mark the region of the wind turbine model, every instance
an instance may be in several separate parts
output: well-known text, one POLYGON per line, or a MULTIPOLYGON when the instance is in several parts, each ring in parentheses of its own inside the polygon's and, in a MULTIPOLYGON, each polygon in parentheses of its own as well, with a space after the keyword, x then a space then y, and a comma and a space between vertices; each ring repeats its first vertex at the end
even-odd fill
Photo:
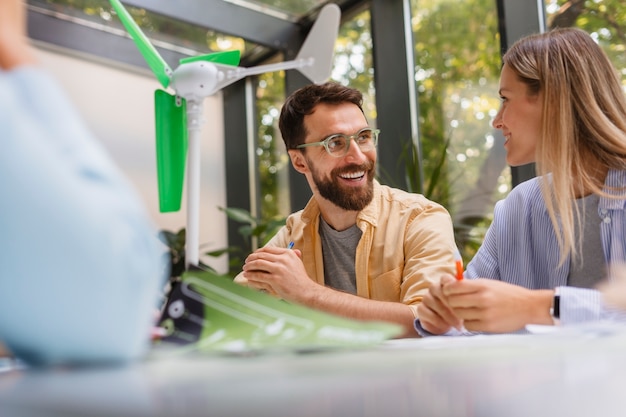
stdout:
POLYGON ((188 159, 186 257, 186 266, 199 264, 199 223, 200 145, 201 117, 204 98, 245 77, 280 70, 297 69, 314 83, 322 83, 330 77, 334 46, 339 27, 340 9, 335 3, 324 6, 298 54, 294 60, 247 68, 239 67, 240 51, 221 52, 182 59, 175 71, 170 68, 135 22, 119 0, 110 0, 111 4, 154 74, 163 87, 173 89, 174 95, 160 89, 155 92, 156 144, 160 212, 171 212, 180 210, 186 160, 188 159))

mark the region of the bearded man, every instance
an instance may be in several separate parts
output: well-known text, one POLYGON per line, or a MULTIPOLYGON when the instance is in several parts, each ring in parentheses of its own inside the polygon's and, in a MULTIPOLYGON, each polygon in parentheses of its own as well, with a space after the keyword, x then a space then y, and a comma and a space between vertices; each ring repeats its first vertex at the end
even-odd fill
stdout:
POLYGON ((454 255, 456 247, 451 219, 446 209, 420 195, 381 185, 375 178, 379 130, 369 126, 362 108, 362 94, 357 90, 332 82, 319 85, 309 85, 294 92, 286 101, 281 111, 279 126, 294 169, 305 176, 313 195, 304 209, 289 216, 284 227, 262 248, 249 255, 241 272, 234 281, 275 295, 285 300, 353 319, 387 321, 402 325, 405 329, 404 338, 417 336, 413 323, 417 317, 417 307, 432 283, 438 282, 442 275, 454 273, 455 267, 454 255))

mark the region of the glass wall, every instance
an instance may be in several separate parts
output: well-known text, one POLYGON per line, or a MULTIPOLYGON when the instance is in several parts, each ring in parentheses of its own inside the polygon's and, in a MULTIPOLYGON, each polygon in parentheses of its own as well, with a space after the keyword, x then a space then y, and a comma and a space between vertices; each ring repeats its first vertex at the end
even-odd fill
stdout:
MULTIPOLYGON (((446 206, 453 216, 459 245, 466 260, 472 257, 490 220, 495 201, 504 197, 511 189, 511 173, 506 165, 502 139, 490 124, 500 104, 497 93, 500 64, 500 44, 496 0, 410 0, 415 63, 414 74, 419 104, 419 137, 422 159, 407 165, 407 176, 413 179, 408 191, 418 191, 446 206)), ((285 74, 279 71, 254 78, 254 92, 256 96, 257 155, 260 180, 260 206, 257 214, 264 220, 284 218, 290 211, 287 181, 290 163, 277 127, 279 112, 285 97, 285 74)), ((619 0, 544 0, 547 28, 577 26, 589 32, 605 50, 621 73, 626 92, 626 2, 619 0)), ((364 107, 369 123, 377 125, 370 11, 365 7, 342 24, 336 46, 332 79, 364 92, 364 107)), ((211 51, 239 49, 245 56, 259 50, 259 55, 266 55, 267 49, 238 37, 229 36, 129 6, 134 18, 160 47, 192 55, 211 51)), ((89 27, 97 26, 104 32, 117 32, 122 26, 112 15, 108 0, 28 0, 30 9, 89 27)), ((243 2, 264 10, 280 8, 291 22, 297 20, 305 11, 323 4, 323 0, 293 1, 252 0, 243 2)), ((380 182, 389 183, 382 171, 380 182)), ((277 62, 284 59, 280 55, 273 58, 277 62)), ((386 139, 383 131, 380 142, 386 139)))
MULTIPOLYGON (((472 0, 461 3, 455 0, 412 0, 412 23, 415 51, 415 78, 419 95, 419 127, 423 159, 419 170, 407 165, 407 175, 420 171, 422 175, 409 185, 410 191, 422 190, 426 196, 448 207, 455 221, 458 242, 466 258, 470 258, 480 243, 496 200, 504 197, 511 188, 510 171, 506 165, 502 140, 491 127, 491 121, 499 107, 498 82, 500 63, 500 44, 496 5, 494 0, 472 0)), ((266 219, 286 216, 290 211, 287 198, 280 194, 288 192, 286 171, 289 163, 277 126, 278 116, 284 96, 281 89, 283 74, 271 74, 260 78, 257 90, 259 129, 258 154, 261 178, 261 216, 266 219)), ((363 91, 366 116, 372 125, 376 125, 375 88, 373 78, 372 47, 369 10, 367 9, 342 25, 336 47, 332 79, 363 91)))
MULTIPOLYGON (((261 196, 260 215, 264 221, 285 217, 292 211, 289 202, 288 172, 290 161, 284 146, 278 127, 278 120, 281 108, 285 98, 284 81, 284 72, 275 72, 258 77, 256 93, 258 125, 258 138, 257 153, 259 168, 261 196)), ((370 17, 369 10, 365 10, 341 25, 335 48, 335 55, 331 79, 358 89, 364 94, 364 110, 370 124, 376 126, 375 90, 374 88, 372 56, 372 41, 370 31, 370 17)))
POLYGON ((423 159, 422 163, 424 194, 448 208, 454 220, 457 242, 465 258, 470 259, 481 241, 492 212, 495 201, 504 197, 511 188, 510 172, 504 157, 503 140, 490 124, 499 107, 498 87, 500 64, 500 45, 496 4, 495 0, 470 0, 463 2, 452 0, 412 0, 412 24, 415 47, 415 78, 417 85, 419 108, 419 125, 423 159))
MULTIPOLYGON (((500 105, 498 94, 501 49, 497 8, 495 0, 471 0, 464 2, 453 0, 411 0, 415 66, 415 80, 419 97, 419 126, 422 161, 419 167, 407 166, 407 176, 421 173, 409 187, 411 192, 421 190, 426 196, 446 206, 453 217, 457 241, 466 259, 470 259, 480 244, 490 222, 495 201, 506 197, 512 186, 511 172, 506 163, 502 136, 490 125, 500 105)), ((261 77, 257 91, 260 130, 258 151, 262 181, 262 217, 285 217, 290 211, 287 197, 280 194, 288 192, 286 171, 289 163, 277 127, 278 114, 284 97, 282 73, 261 77)), ((545 4, 548 29, 558 26, 578 26, 589 32, 604 48, 622 73, 626 89, 626 3, 618 0, 573 1, 555 0, 545 4)), ((373 79, 372 48, 369 11, 364 11, 342 25, 336 46, 333 80, 352 86, 364 92, 366 116, 372 125, 376 125, 375 88, 373 79)))
POLYGON ((626 3, 622 0, 590 0, 586 1, 564 0, 547 0, 545 4, 548 28, 563 27, 578 27, 589 33, 606 52, 622 75, 622 82, 626 90, 626 3))

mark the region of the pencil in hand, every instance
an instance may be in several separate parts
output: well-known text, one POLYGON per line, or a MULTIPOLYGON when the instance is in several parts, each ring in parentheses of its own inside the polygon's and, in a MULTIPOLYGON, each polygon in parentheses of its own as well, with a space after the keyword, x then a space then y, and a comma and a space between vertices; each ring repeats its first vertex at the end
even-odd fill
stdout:
POLYGON ((464 272, 462 258, 458 249, 455 249, 454 257, 455 261, 456 271, 456 279, 460 281, 461 280, 463 280, 463 270, 464 272))

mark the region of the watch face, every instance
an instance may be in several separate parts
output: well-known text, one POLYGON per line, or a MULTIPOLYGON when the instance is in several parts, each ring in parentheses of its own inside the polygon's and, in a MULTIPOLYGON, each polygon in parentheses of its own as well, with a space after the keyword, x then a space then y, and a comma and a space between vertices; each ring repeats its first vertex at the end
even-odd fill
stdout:
POLYGON ((554 296, 553 305, 553 309, 552 314, 553 318, 558 319, 560 318, 560 297, 558 294, 554 296))

